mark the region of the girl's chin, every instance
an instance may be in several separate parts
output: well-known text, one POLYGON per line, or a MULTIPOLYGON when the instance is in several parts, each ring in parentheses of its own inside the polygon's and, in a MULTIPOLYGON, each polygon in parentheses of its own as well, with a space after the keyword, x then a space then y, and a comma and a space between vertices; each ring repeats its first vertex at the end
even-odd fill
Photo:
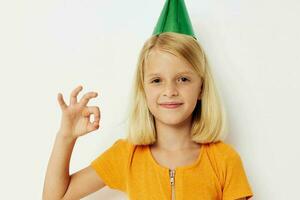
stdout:
POLYGON ((182 125, 187 122, 186 121, 184 118, 176 118, 171 116, 169 117, 162 117, 157 120, 156 119, 156 124, 159 123, 161 123, 166 125, 175 126, 182 125))

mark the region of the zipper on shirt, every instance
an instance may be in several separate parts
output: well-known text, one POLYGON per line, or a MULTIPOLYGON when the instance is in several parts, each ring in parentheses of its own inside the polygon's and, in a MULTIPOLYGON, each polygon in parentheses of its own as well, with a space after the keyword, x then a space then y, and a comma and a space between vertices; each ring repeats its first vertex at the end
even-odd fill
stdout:
POLYGON ((169 170, 170 179, 171 189, 171 200, 175 200, 175 168, 174 170, 170 169, 169 170))

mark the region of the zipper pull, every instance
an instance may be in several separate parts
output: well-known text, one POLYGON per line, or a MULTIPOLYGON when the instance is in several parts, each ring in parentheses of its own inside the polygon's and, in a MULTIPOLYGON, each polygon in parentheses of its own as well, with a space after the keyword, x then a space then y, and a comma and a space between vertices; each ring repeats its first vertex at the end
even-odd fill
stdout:
POLYGON ((170 177, 170 181, 172 187, 175 183, 175 170, 170 169, 169 171, 170 177))
POLYGON ((170 177, 171 189, 171 199, 174 200, 175 200, 175 168, 174 170, 170 169, 169 170, 170 177))

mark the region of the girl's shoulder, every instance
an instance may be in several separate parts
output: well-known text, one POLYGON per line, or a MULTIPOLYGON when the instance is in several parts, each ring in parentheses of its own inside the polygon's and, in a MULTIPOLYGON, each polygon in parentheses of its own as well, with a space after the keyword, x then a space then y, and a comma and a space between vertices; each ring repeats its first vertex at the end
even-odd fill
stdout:
POLYGON ((232 145, 223 141, 220 141, 216 142, 207 144, 205 149, 206 159, 210 163, 221 183, 224 185, 226 180, 226 177, 229 177, 228 173, 231 174, 235 173, 236 174, 241 173, 244 171, 241 157, 235 147, 232 145))
POLYGON ((133 147, 135 146, 133 145, 129 142, 128 141, 126 138, 118 138, 113 144, 112 146, 115 148, 116 148, 124 150, 128 150, 133 147))
POLYGON ((113 148, 123 152, 123 154, 128 153, 130 154, 131 153, 135 151, 135 149, 140 147, 140 145, 135 145, 130 142, 129 141, 127 138, 119 138, 113 143, 112 148, 113 148))
POLYGON ((207 152, 214 155, 214 157, 224 160, 230 159, 239 158, 240 156, 238 152, 235 147, 232 146, 234 145, 225 142, 221 140, 216 142, 206 144, 207 150, 207 152))

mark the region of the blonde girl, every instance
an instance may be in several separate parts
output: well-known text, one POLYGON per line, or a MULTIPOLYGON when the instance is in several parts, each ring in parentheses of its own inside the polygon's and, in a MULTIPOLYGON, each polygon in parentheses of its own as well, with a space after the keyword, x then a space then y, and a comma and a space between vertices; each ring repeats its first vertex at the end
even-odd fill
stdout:
POLYGON ((225 112, 212 76, 207 58, 195 35, 183 0, 167 0, 152 35, 144 44, 139 55, 131 92, 126 137, 118 139, 114 144, 96 158, 85 168, 69 176, 69 164, 74 144, 79 137, 98 129, 100 121, 100 109, 96 106, 87 106, 88 101, 97 96, 97 92, 87 92, 77 103, 77 95, 82 90, 82 86, 75 88, 70 97, 70 104, 66 105, 61 94, 58 95, 58 101, 62 111, 61 127, 58 131, 46 174, 43 193, 43 199, 60 199, 67 200, 80 199, 106 186, 124 192, 130 200, 245 200, 253 196, 241 159, 237 151, 230 145, 223 142, 227 131, 225 112), (90 123, 90 114, 94 114, 94 122, 90 123))
POLYGON ((77 102, 77 96, 82 89, 82 86, 75 88, 70 97, 70 104, 66 105, 61 94, 58 95, 58 101, 62 111, 62 117, 61 126, 58 132, 48 166, 44 184, 43 199, 66 199, 70 200, 82 198, 106 186, 124 192, 130 200, 209 200, 222 199, 227 200, 248 199, 253 196, 241 159, 237 151, 231 146, 223 141, 226 131, 225 114, 204 52, 200 45, 194 37, 174 32, 166 32, 151 36, 145 43, 140 53, 134 78, 130 102, 128 126, 126 138, 120 138, 109 148, 92 161, 89 166, 69 176, 69 162, 75 142, 80 137, 99 128, 100 118, 100 111, 97 106, 87 107, 89 99, 97 97, 97 92, 88 92, 77 102), (90 114, 94 114, 94 122, 90 123, 90 114))

